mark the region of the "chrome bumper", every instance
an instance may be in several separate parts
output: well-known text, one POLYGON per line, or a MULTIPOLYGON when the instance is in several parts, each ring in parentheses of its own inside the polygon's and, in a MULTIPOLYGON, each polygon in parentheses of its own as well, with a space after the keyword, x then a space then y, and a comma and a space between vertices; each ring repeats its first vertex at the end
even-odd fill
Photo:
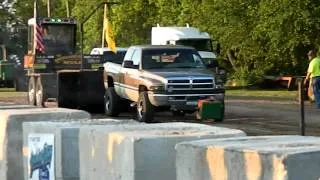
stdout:
POLYGON ((152 105, 157 106, 173 106, 178 109, 194 109, 198 106, 197 105, 199 99, 204 99, 210 97, 214 97, 215 100, 223 102, 224 100, 225 93, 209 94, 183 94, 175 95, 159 94, 155 94, 149 91, 148 96, 150 101, 152 105))

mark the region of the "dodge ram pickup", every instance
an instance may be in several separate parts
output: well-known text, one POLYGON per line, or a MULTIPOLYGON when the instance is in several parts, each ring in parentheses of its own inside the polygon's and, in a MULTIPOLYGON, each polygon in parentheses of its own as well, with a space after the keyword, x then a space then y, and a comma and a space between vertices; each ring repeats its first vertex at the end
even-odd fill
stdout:
MULTIPOLYGON (((197 50, 192 47, 183 46, 161 45, 140 45, 136 46, 131 46, 127 51, 122 64, 110 62, 104 63, 104 85, 106 89, 105 100, 105 113, 110 116, 117 116, 124 107, 123 100, 131 102, 131 106, 136 106, 137 110, 137 120, 143 122, 153 122, 155 110, 168 109, 177 114, 184 113, 192 113, 196 111, 198 100, 209 98, 222 102, 224 105, 224 99, 225 91, 223 82, 214 71, 204 64, 197 50)), ((219 122, 223 119, 217 119, 219 122)))

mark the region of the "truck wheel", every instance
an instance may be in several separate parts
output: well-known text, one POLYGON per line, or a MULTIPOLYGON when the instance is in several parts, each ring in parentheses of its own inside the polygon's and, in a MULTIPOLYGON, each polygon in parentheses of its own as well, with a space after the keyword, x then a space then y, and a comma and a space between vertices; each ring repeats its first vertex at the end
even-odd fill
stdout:
POLYGON ((44 95, 43 87, 40 76, 38 79, 37 77, 36 84, 35 92, 36 102, 36 106, 40 107, 44 107, 44 95))
POLYGON ((137 120, 141 122, 146 122, 150 123, 153 122, 154 118, 154 108, 152 104, 150 103, 147 92, 145 90, 144 92, 140 92, 139 97, 137 104, 137 120))
POLYGON ((109 116, 114 116, 114 117, 119 115, 120 111, 119 106, 119 101, 120 101, 119 97, 116 93, 113 87, 108 87, 106 91, 104 104, 105 110, 105 114, 109 116))
POLYGON ((36 90, 35 85, 35 79, 34 77, 30 77, 29 80, 28 86, 28 90, 27 99, 29 104, 32 105, 36 105, 36 100, 34 99, 36 99, 35 95, 36 91, 35 88, 36 90))

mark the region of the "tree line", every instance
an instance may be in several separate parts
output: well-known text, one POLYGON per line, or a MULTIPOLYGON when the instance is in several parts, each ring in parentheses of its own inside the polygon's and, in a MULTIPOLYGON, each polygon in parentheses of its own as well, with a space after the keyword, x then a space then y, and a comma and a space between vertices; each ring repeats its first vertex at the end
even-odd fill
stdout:
MULTIPOLYGON (((264 75, 304 75, 308 64, 306 53, 311 48, 318 48, 320 39, 320 0, 314 0, 199 0, 119 0, 120 4, 111 6, 108 12, 108 17, 112 24, 117 46, 125 47, 136 44, 151 44, 151 28, 159 24, 163 26, 183 26, 187 23, 211 34, 212 38, 220 43, 222 52, 219 56, 219 63, 232 73, 230 78, 234 77, 246 84, 252 84, 260 81, 264 75)), ((10 49, 17 50, 21 53, 26 51, 26 31, 22 29, 27 26, 27 20, 33 16, 33 0, 22 0, 14 1, 7 0, 7 8, 0 8, 0 27, 10 24, 23 30, 17 31, 7 31, 8 36, 1 34, 0 41, 10 43, 10 49)), ((85 49, 88 53, 91 48, 101 46, 103 15, 103 7, 84 26, 85 33, 84 37, 85 49)), ((71 16, 75 16, 78 21, 82 21, 102 0, 68 0, 71 16)), ((51 16, 66 17, 66 0, 51 0, 51 16)), ((46 0, 38 0, 41 15, 46 16, 46 0)))

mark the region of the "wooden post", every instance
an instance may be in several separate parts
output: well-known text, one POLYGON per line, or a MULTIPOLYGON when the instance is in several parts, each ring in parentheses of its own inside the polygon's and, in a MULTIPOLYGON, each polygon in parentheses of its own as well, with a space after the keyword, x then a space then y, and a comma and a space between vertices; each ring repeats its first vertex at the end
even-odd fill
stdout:
POLYGON ((36 33, 37 17, 37 0, 34 0, 34 15, 33 19, 34 17, 33 32, 33 47, 32 54, 35 55, 36 53, 36 33))
POLYGON ((103 49, 105 42, 104 44, 105 40, 105 29, 106 23, 105 25, 105 20, 107 13, 107 4, 105 4, 104 7, 103 21, 102 36, 102 42, 101 46, 103 49))
POLYGON ((66 0, 66 7, 67 13, 67 17, 70 17, 69 5, 68 0, 66 0))
POLYGON ((300 112, 300 125, 301 135, 304 136, 305 134, 305 121, 304 104, 304 95, 305 97, 304 90, 304 83, 303 79, 304 81, 303 77, 299 82, 299 86, 298 84, 299 90, 299 96, 300 112))
POLYGON ((50 9, 50 0, 47 0, 47 9, 48 17, 52 16, 49 14, 51 14, 50 9))

